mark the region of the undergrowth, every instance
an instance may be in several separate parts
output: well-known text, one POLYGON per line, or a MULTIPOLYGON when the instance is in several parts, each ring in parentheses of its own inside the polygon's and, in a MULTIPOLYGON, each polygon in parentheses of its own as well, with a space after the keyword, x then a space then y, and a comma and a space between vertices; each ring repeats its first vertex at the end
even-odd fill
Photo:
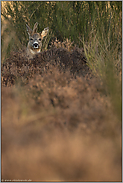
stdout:
POLYGON ((2 2, 2 34, 2 60, 1 71, 2 95, 2 181, 9 180, 16 180, 51 181, 121 181, 121 81, 121 59, 122 47, 121 40, 122 36, 121 32, 122 6, 121 2, 26 2, 19 1, 15 2, 2 2), (36 55, 33 59, 29 60, 24 54, 28 40, 25 25, 27 22, 32 27, 35 22, 39 22, 39 31, 45 27, 49 26, 50 33, 43 43, 42 52, 36 55))

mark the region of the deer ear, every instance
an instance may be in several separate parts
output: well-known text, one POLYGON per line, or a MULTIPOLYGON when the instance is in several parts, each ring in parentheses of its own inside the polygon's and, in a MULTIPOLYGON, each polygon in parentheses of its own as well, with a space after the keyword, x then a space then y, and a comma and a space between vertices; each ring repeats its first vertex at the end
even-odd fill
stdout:
POLYGON ((34 25, 33 29, 33 33, 36 33, 37 31, 38 22, 37 21, 34 25))
POLYGON ((42 39, 47 35, 49 31, 49 27, 45 28, 44 29, 40 34, 41 34, 42 39))
POLYGON ((32 33, 32 29, 26 24, 27 31, 30 36, 32 33))

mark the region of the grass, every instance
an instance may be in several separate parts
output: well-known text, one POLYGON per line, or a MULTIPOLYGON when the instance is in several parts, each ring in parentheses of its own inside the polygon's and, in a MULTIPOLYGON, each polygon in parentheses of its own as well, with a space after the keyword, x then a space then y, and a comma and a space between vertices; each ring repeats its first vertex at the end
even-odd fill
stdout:
POLYGON ((107 95, 111 97, 112 105, 114 106, 114 110, 117 114, 121 121, 121 68, 122 60, 120 56, 121 52, 120 53, 119 48, 115 43, 111 48, 111 44, 110 42, 107 46, 105 38, 102 43, 101 36, 94 35, 96 36, 92 39, 92 40, 91 44, 87 45, 83 40, 85 54, 88 61, 88 65, 96 76, 100 78, 103 83, 105 92, 107 95))

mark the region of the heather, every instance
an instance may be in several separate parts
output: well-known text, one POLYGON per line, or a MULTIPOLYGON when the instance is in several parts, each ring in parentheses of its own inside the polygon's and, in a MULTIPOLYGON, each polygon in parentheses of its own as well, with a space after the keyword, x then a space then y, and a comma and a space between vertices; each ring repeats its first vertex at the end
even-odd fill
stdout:
POLYGON ((5 20, 2 23, 3 30, 2 39, 3 49, 4 47, 4 42, 9 42, 9 47, 2 51, 1 78, 2 87, 1 91, 2 109, 1 113, 2 115, 1 125, 2 131, 2 160, 2 171, 1 175, 3 181, 8 180, 54 181, 121 181, 121 89, 121 18, 121 6, 120 2, 48 2, 22 2, 13 2, 13 7, 6 3, 7 10, 4 18, 8 19, 8 13, 12 18, 12 22, 11 26, 16 26, 16 29, 11 29, 10 36, 12 40, 7 40, 7 28, 8 23, 4 24, 5 20), (42 21, 45 23, 50 22, 49 28, 51 31, 44 41, 42 51, 32 59, 29 60, 25 55, 24 51, 26 46, 26 36, 24 24, 30 16, 30 24, 40 20, 39 11, 42 7, 42 21), (22 26, 24 31, 23 36, 19 37, 22 26), (15 49, 13 45, 14 41, 18 44, 15 49), (27 13, 25 5, 28 5, 29 10, 27 13), (23 21, 18 22, 17 15, 23 21), (86 15, 81 19, 80 15, 86 15), (66 29, 67 22, 70 22, 66 29), (48 9, 43 12, 43 8, 48 9), (24 16, 20 16, 23 11, 24 16), (37 9, 33 9, 37 5, 37 9), (39 20, 35 19, 39 16, 39 20), (83 8, 83 13, 80 9, 83 8), (67 10, 69 6, 70 11, 67 10))

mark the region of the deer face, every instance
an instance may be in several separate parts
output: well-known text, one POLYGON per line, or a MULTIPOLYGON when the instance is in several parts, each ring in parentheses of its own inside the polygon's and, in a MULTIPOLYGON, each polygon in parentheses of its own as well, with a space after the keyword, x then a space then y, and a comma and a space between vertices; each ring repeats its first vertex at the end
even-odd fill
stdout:
POLYGON ((48 27, 43 30, 42 32, 38 33, 37 34, 37 29, 38 23, 36 22, 34 26, 33 30, 27 25, 26 24, 28 35, 29 33, 29 40, 27 48, 30 52, 30 53, 35 54, 39 53, 41 51, 42 43, 43 38, 46 36, 49 30, 49 29, 48 27))
POLYGON ((34 34, 29 36, 28 48, 29 48, 31 52, 35 52, 33 53, 35 54, 39 52, 40 52, 42 45, 42 39, 40 33, 36 33, 34 34))

